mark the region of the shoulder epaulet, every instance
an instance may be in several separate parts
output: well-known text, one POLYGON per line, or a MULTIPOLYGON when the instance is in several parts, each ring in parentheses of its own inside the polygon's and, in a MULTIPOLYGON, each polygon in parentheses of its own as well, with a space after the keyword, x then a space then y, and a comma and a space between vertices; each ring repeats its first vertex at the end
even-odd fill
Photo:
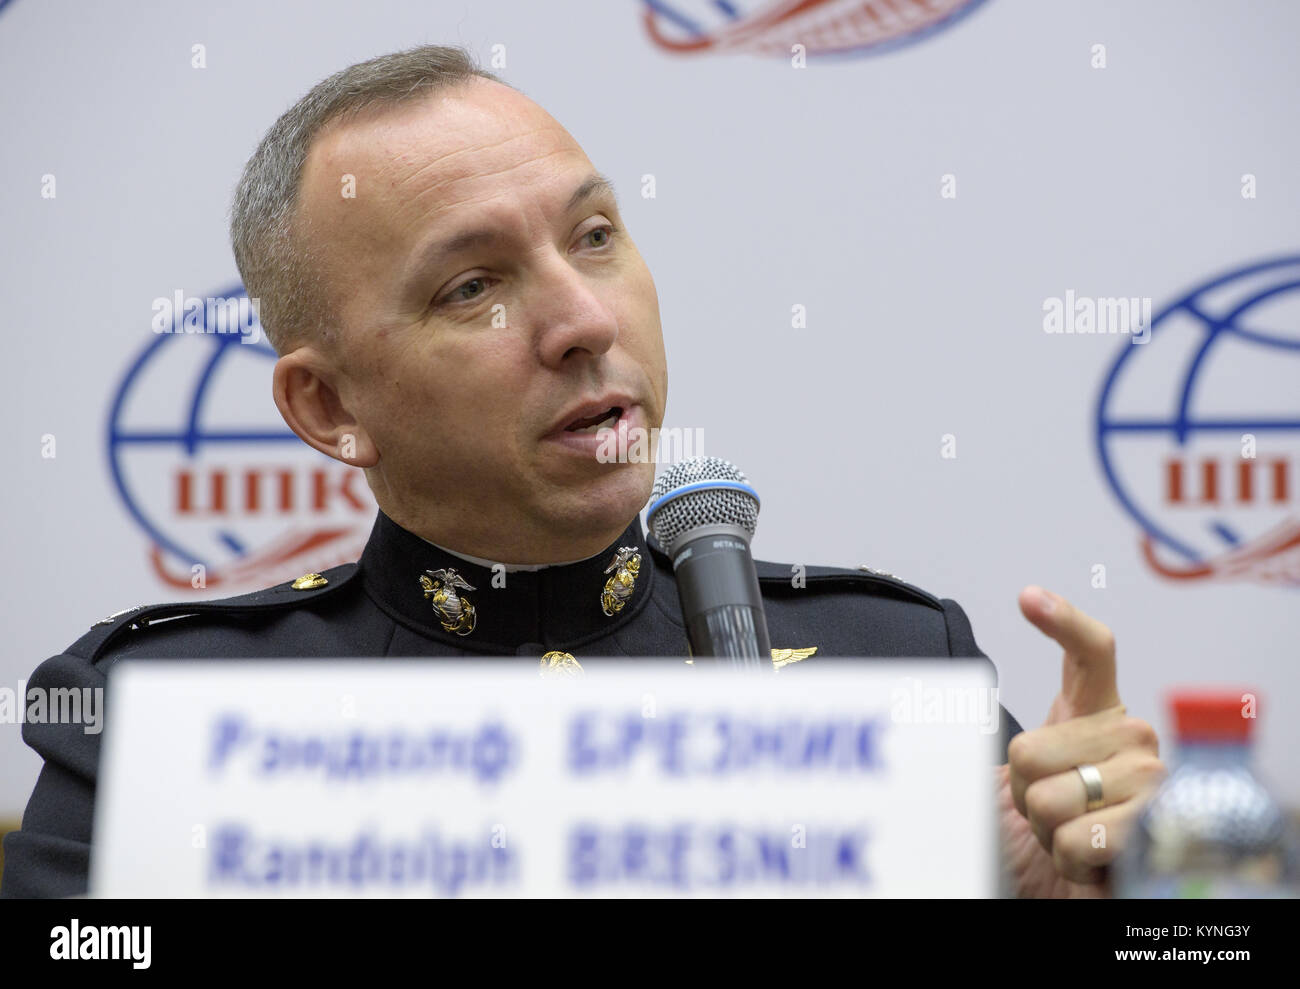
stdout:
MULTIPOLYGON (((801 574, 795 565, 755 560, 755 568, 761 584, 773 589, 776 583, 794 587, 793 578, 802 577, 806 584, 829 588, 841 587, 916 601, 943 612, 943 606, 937 597, 884 571, 864 566, 856 570, 819 566, 803 566, 801 574)), ((664 563, 671 567, 671 560, 652 535, 647 535, 647 545, 664 563)))
POLYGON ((351 581, 359 571, 357 563, 349 563, 318 573, 307 574, 295 580, 245 594, 222 599, 141 606, 115 613, 95 623, 68 651, 93 661, 100 657, 106 649, 130 630, 140 630, 162 621, 215 613, 241 615, 267 612, 292 607, 333 594, 351 581))
POLYGON ((761 584, 769 586, 775 583, 796 586, 792 581, 799 577, 807 586, 838 587, 860 590, 918 601, 941 611, 943 607, 937 597, 922 589, 904 581, 892 574, 864 566, 856 570, 831 567, 787 564, 756 560, 755 567, 761 584))

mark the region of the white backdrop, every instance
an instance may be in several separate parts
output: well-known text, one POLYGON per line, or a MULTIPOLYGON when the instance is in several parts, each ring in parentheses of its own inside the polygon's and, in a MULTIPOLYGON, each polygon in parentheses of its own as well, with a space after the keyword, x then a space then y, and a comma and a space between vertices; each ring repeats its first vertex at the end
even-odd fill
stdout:
MULTIPOLYGON (((115 396, 146 346, 155 297, 219 295, 239 281, 226 237, 226 208, 241 166, 271 122, 315 82, 349 63, 418 43, 462 43, 550 111, 617 185, 630 231, 657 280, 670 366, 669 426, 704 430, 705 451, 738 462, 765 498, 755 553, 769 560, 883 568, 965 606, 982 647, 1000 667, 1004 703, 1029 728, 1039 724, 1060 681, 1059 651, 1018 615, 1016 592, 1031 581, 1057 590, 1114 628, 1119 644, 1121 691, 1132 712, 1167 731, 1163 694, 1170 686, 1228 682, 1260 688, 1264 701, 1258 735, 1261 769, 1290 803, 1300 803, 1297 649, 1300 587, 1260 575, 1169 579, 1142 558, 1140 526, 1109 485, 1096 451, 1097 400, 1126 337, 1045 333, 1043 302, 1063 295, 1150 297, 1157 315, 1198 285, 1258 262, 1300 255, 1296 59, 1300 6, 1289 3, 987 1, 913 45, 792 64, 790 53, 666 52, 647 33, 642 0, 166 3, 16 0, 0 5, 0 270, 10 355, 0 400, 12 441, 1 505, 5 530, 0 683, 12 687, 109 611, 192 594, 165 585, 149 555, 158 532, 265 546, 279 528, 357 519, 337 496, 329 513, 240 520, 179 519, 175 474, 212 453, 165 443, 111 452, 107 437, 115 396), (153 534, 132 514, 114 480, 114 463, 153 534), (644 175, 654 175, 655 198, 641 197, 644 175), (792 326, 793 306, 806 306, 806 326, 792 326)), ((1272 526, 1300 515, 1300 309, 1294 291, 1268 295, 1251 316, 1282 345, 1216 350, 1196 394, 1196 410, 1230 425, 1183 448, 1161 430, 1122 436, 1124 481, 1143 490, 1155 524, 1188 536, 1207 560, 1216 539, 1252 545, 1272 526), (1220 455, 1225 491, 1241 422, 1261 421, 1255 501, 1206 509, 1173 501, 1160 483, 1170 457, 1220 455), (1290 487, 1272 490, 1274 460, 1290 487)), ((200 340, 181 339, 126 391, 123 425, 176 431, 202 361, 200 340)), ((1171 417, 1198 326, 1173 326, 1134 358, 1124 414, 1171 417)), ((268 363, 244 352, 215 381, 204 428, 273 429, 268 363)), ((13 725, 0 725, 0 816, 18 816, 40 767, 13 725)), ((232 444, 230 464, 324 466, 288 444, 232 444)), ((701 0, 671 4, 716 34, 725 16, 701 0)), ((1165 547, 1166 568, 1193 564, 1165 547)), ((188 576, 187 562, 163 556, 172 572, 188 576)), ((1285 286, 1296 266, 1265 275, 1285 286)))

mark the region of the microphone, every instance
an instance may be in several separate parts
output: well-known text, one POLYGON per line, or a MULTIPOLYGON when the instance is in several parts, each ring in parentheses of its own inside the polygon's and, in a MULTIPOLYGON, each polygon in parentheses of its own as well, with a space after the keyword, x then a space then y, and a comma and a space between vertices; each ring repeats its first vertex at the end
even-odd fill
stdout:
POLYGON ((734 668, 748 671, 771 670, 770 644, 759 585, 750 549, 759 510, 759 498, 743 473, 730 462, 712 457, 695 457, 671 466, 655 482, 647 515, 648 528, 672 560, 692 657, 726 657, 734 668))

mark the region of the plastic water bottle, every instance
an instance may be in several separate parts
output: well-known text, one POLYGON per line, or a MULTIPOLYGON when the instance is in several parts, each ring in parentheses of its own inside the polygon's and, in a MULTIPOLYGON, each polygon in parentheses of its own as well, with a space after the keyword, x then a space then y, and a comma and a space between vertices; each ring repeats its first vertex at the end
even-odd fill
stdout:
POLYGON ((1255 719, 1255 693, 1247 691, 1179 691, 1170 698, 1179 749, 1171 772, 1147 804, 1115 865, 1115 895, 1130 898, 1267 898, 1300 896, 1300 846, 1285 812, 1250 770, 1251 734, 1255 719))

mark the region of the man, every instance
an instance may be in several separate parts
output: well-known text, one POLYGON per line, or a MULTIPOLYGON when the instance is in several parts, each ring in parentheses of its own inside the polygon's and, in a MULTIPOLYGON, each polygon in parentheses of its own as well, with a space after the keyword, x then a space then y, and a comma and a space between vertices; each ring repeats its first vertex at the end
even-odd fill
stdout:
MULTIPOLYGON (((474 66, 460 49, 425 47, 356 65, 320 84, 277 122, 252 156, 236 194, 231 234, 238 266, 278 354, 272 389, 283 418, 306 444, 364 470, 381 512, 360 562, 229 601, 142 608, 107 620, 36 672, 32 687, 102 686, 112 664, 124 657, 420 656, 523 655, 554 665, 585 656, 686 655, 687 644, 670 562, 642 532, 638 517, 653 484, 653 463, 608 463, 596 456, 600 428, 651 429, 664 420, 667 374, 655 285, 623 224, 612 189, 569 134, 538 105, 474 66)), ((1164 774, 1151 726, 1126 716, 1116 691, 1114 649, 1109 630, 1054 595, 1028 587, 1019 601, 1026 617, 1065 648, 1063 684, 1042 728, 1015 736, 997 773, 1007 865, 1021 895, 1097 895, 1143 789, 1164 774), (1111 839, 1096 848, 1096 824, 1104 825, 1111 839)), ((789 566, 758 564, 772 642, 780 650, 816 648, 822 656, 981 656, 960 607, 878 573, 810 567, 804 588, 791 587, 789 566)), ((26 724, 23 738, 47 760, 19 831, 6 838, 6 896, 65 896, 85 891, 99 738, 70 725, 26 724)))

